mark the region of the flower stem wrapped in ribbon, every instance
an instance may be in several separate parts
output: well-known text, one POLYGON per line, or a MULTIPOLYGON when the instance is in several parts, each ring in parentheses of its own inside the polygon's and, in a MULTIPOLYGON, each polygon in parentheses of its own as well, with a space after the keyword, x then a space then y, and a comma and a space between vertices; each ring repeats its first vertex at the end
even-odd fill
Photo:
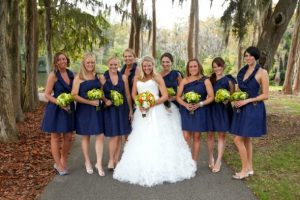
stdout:
POLYGON ((215 96, 215 102, 217 103, 221 103, 221 102, 225 104, 227 104, 230 100, 231 99, 230 92, 228 90, 224 89, 218 89, 215 96))
POLYGON ((74 100, 73 96, 69 93, 62 93, 57 97, 56 101, 57 100, 58 107, 59 106, 63 108, 66 108, 68 112, 68 113, 72 113, 71 109, 70 108, 70 104, 75 101, 74 100))
POLYGON ((115 90, 111 90, 110 92, 111 100, 114 106, 118 107, 119 106, 123 104, 124 103, 123 96, 122 94, 115 90))
MULTIPOLYGON (((201 95, 193 91, 191 91, 186 93, 185 93, 183 97, 185 102, 193 104, 199 103, 201 99, 201 95)), ((194 114, 194 111, 190 111, 190 114, 194 114)))
MULTIPOLYGON (((155 98, 153 94, 148 91, 146 92, 145 92, 138 94, 135 98, 135 103, 136 105, 145 109, 147 109, 154 106, 155 104, 155 98)), ((144 112, 142 112, 142 117, 146 117, 146 113, 144 112)))
MULTIPOLYGON (((232 100, 230 101, 235 101, 244 100, 248 98, 248 94, 245 92, 239 91, 237 91, 232 94, 230 99, 232 100)), ((236 110, 237 113, 240 113, 240 109, 238 107, 236 110)))
MULTIPOLYGON (((87 92, 87 96, 89 100, 99 100, 100 103, 100 99, 102 99, 104 94, 102 90, 101 89, 97 89, 93 88, 95 89, 90 90, 87 92)), ((100 107, 98 106, 96 106, 96 111, 100 110, 100 107)))

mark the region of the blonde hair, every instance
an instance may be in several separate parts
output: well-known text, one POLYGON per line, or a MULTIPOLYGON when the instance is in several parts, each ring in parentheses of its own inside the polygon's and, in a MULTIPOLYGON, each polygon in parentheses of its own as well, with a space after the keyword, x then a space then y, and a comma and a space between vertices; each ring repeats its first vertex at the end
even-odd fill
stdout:
POLYGON ((156 72, 155 65, 155 61, 153 57, 149 56, 144 56, 146 57, 143 57, 141 61, 140 66, 141 69, 139 71, 138 80, 143 80, 146 76, 143 70, 143 66, 142 68, 144 62, 151 62, 153 65, 153 69, 151 73, 152 77, 153 80, 157 81, 158 77, 158 73, 156 72))
POLYGON ((126 51, 127 52, 131 53, 134 57, 135 59, 136 57, 136 55, 134 50, 130 48, 128 48, 124 50, 123 53, 123 57, 126 51))
POLYGON ((107 65, 109 65, 109 62, 112 60, 116 60, 118 63, 120 68, 120 62, 119 58, 115 56, 112 56, 108 58, 110 59, 107 60, 107 65))
MULTIPOLYGON (((83 58, 83 60, 82 60, 80 69, 79 73, 79 77, 81 80, 85 80, 89 79, 87 77, 87 71, 85 67, 85 62, 88 58, 92 58, 95 61, 96 60, 93 54, 91 53, 86 53, 83 58)), ((96 66, 95 64, 93 71, 94 74, 96 70, 96 66)))

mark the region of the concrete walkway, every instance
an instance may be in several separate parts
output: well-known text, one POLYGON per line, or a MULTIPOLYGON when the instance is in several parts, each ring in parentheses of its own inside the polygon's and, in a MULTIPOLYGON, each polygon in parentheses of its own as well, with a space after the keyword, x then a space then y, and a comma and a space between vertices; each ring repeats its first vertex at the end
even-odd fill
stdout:
MULTIPOLYGON (((171 184, 166 184, 148 188, 119 182, 113 179, 112 178, 112 173, 108 172, 106 168, 106 177, 101 177, 96 173, 89 175, 85 172, 84 162, 80 145, 80 137, 77 136, 72 148, 69 164, 71 174, 61 177, 62 176, 57 176, 50 182, 41 196, 41 200, 92 200, 96 199, 103 200, 252 200, 257 199, 251 191, 241 180, 233 180, 231 177, 233 172, 223 163, 221 172, 214 174, 209 171, 207 164, 206 145, 202 144, 201 155, 201 159, 198 163, 198 170, 196 175, 193 179, 171 184)), ((108 157, 108 146, 106 141, 103 161, 104 167, 107 167, 108 157)), ((94 141, 92 141, 91 152, 94 152, 94 141)), ((93 161, 95 161, 95 155, 92 154, 93 161)))

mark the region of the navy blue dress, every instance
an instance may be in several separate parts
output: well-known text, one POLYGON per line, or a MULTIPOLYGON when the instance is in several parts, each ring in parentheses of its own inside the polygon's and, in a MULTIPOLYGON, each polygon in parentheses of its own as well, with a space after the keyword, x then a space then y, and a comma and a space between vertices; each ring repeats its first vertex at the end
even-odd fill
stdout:
MULTIPOLYGON (((229 103, 225 105, 225 104, 221 102, 219 103, 214 102, 208 105, 209 109, 210 123, 209 121, 210 131, 215 132, 225 132, 230 131, 230 128, 233 111, 231 104, 229 103)), ((231 81, 233 84, 237 84, 235 80, 231 75, 227 75, 218 80, 213 84, 214 94, 216 94, 217 90, 221 89, 225 89, 229 91, 230 91, 230 86, 229 82, 231 81)))
MULTIPOLYGON (((209 131, 209 125, 208 127, 209 118, 208 114, 209 110, 208 111, 208 106, 205 106, 201 107, 194 111, 194 114, 190 114, 190 113, 184 106, 180 106, 180 110, 182 126, 182 130, 186 131, 190 131, 205 132, 209 131)), ((207 97, 207 93, 204 81, 208 78, 204 77, 199 80, 196 80, 186 84, 183 89, 183 94, 187 93, 188 92, 193 91, 200 94, 201 96, 201 101, 204 101, 207 97)))
MULTIPOLYGON (((128 77, 128 81, 130 93, 131 95, 133 84, 134 79, 137 66, 137 63, 133 63, 128 77)), ((121 70, 121 73, 122 75, 125 74, 126 66, 125 64, 124 64, 121 70)))
MULTIPOLYGON (((236 112, 234 109, 232 122, 231 127, 231 133, 239 136, 248 137, 259 137, 267 133, 266 122, 266 112, 265 105, 263 101, 249 103, 239 108, 241 112, 236 112)), ((260 93, 260 86, 255 77, 256 74, 260 67, 260 65, 256 65, 254 70, 247 80, 243 81, 245 74, 248 68, 248 65, 245 65, 239 72, 237 77, 238 85, 241 91, 247 92, 250 98, 257 97, 260 93)))
MULTIPOLYGON (((175 70, 171 70, 170 73, 169 73, 163 77, 165 84, 167 88, 173 88, 176 93, 177 93, 178 83, 178 81, 177 80, 180 74, 179 72, 175 70)), ((179 106, 179 105, 177 101, 172 101, 178 108, 179 106)), ((165 105, 169 107, 169 106, 165 104, 165 105)))
POLYGON ((112 105, 104 108, 104 116, 105 130, 104 132, 105 136, 110 137, 125 135, 129 134, 131 131, 131 126, 129 118, 129 109, 127 99, 126 97, 125 86, 124 82, 122 78, 122 74, 118 72, 118 81, 117 85, 113 85, 109 75, 108 71, 103 74, 106 80, 106 81, 103 87, 104 94, 107 99, 111 99, 110 94, 111 90, 115 90, 119 92, 119 93, 123 95, 123 104, 119 106, 116 106, 112 105))
MULTIPOLYGON (((99 134, 104 133, 103 109, 100 105, 101 109, 97 111, 96 107, 91 105, 86 104, 77 102, 76 107, 76 116, 75 120, 76 126, 76 133, 80 135, 95 135, 99 134)), ((100 89, 101 85, 97 76, 98 75, 95 75, 95 79, 91 80, 87 80, 80 83, 79 91, 78 95, 83 98, 88 99, 87 96, 87 92, 92 89, 100 89)))
MULTIPOLYGON (((44 117, 42 123, 42 131, 43 131, 47 133, 66 133, 71 132, 75 130, 74 123, 75 110, 74 103, 71 103, 70 108, 71 109, 71 113, 69 113, 55 104, 49 101, 45 109, 44 117)), ((56 71, 55 74, 57 78, 57 80, 54 85, 53 89, 54 93, 53 97, 57 98, 61 93, 69 93, 71 92, 74 76, 72 71, 68 70, 67 69, 67 73, 70 81, 70 85, 67 84, 63 79, 59 71, 56 71)))

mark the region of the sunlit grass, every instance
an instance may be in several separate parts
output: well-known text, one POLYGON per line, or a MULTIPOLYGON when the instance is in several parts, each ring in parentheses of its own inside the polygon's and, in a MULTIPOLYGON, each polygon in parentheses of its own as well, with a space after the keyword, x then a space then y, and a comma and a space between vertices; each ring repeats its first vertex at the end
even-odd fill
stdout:
MULTIPOLYGON (((255 145, 257 142, 254 141, 254 152, 253 160, 254 164, 255 175, 246 179, 245 183, 249 186, 259 199, 266 200, 285 200, 300 199, 300 136, 290 141, 272 142, 266 145, 260 146, 255 145)), ((241 165, 238 153, 235 149, 232 139, 228 139, 227 149, 225 152, 224 158, 229 165, 236 171, 240 169, 241 165)))

